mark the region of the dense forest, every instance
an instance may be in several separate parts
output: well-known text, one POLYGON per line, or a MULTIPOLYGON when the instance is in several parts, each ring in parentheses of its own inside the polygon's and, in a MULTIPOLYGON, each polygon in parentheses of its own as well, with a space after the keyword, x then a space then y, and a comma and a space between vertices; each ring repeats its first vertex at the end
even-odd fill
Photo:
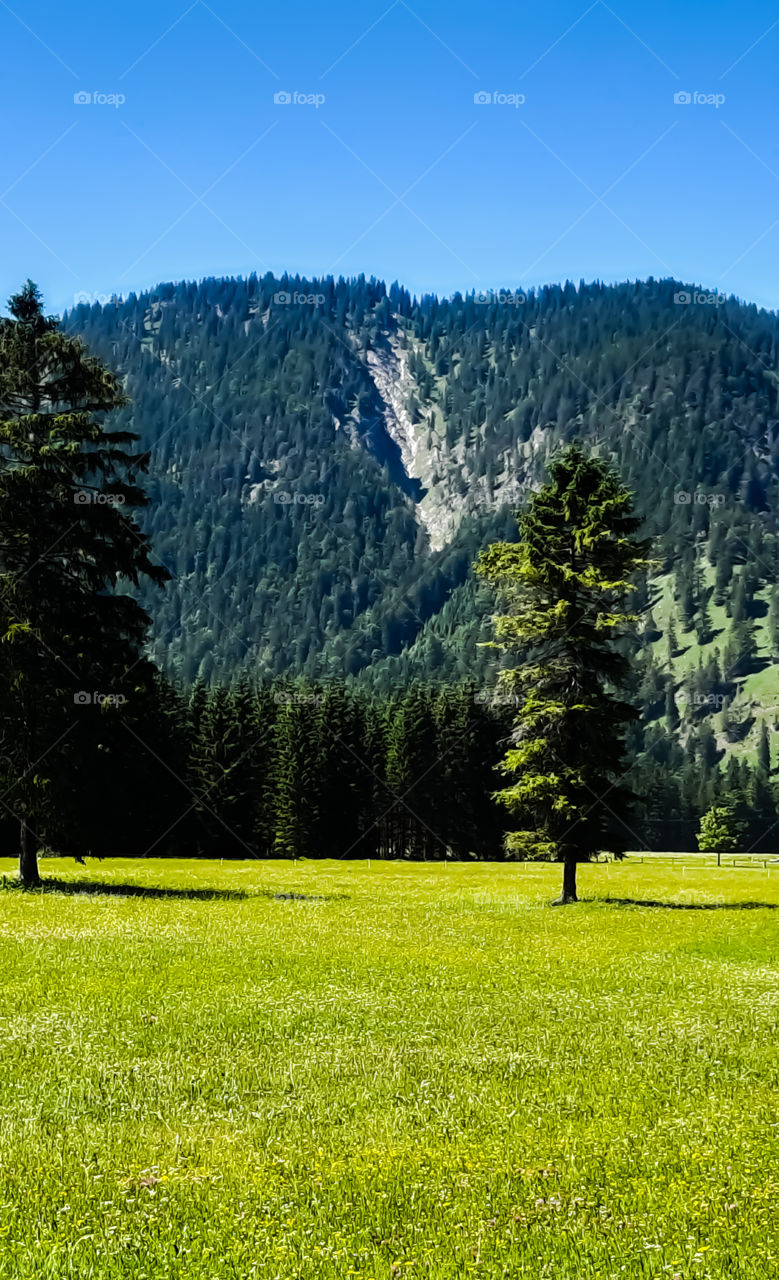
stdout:
MULTIPOLYGON (((49 849, 76 856, 324 857, 442 859, 501 858, 505 819, 491 799, 497 763, 508 727, 505 707, 489 705, 472 685, 436 689, 414 686, 390 698, 373 698, 339 684, 317 687, 297 681, 279 681, 271 685, 175 689, 157 675, 147 670, 135 672, 133 693, 124 704, 99 706, 94 700, 79 707, 51 791, 45 827, 37 829, 49 849)), ((12 848, 17 829, 6 808, 0 826, 6 844, 12 848)))
POLYGON ((152 455, 143 528, 172 579, 165 587, 143 586, 140 598, 154 620, 149 654, 174 683, 215 687, 293 677, 390 696, 414 682, 435 687, 469 680, 486 691, 494 680, 494 659, 483 645, 494 600, 472 573, 473 558, 493 538, 516 538, 514 511, 543 475, 545 461, 561 441, 579 438, 612 458, 629 486, 654 544, 654 565, 636 592, 634 606, 643 618, 631 689, 644 720, 631 734, 636 779, 651 816, 687 821, 706 807, 723 784, 747 798, 753 809, 771 814, 779 651, 776 519, 779 478, 777 316, 670 280, 552 287, 522 295, 513 292, 413 298, 402 288, 373 281, 253 277, 166 285, 149 294, 74 309, 64 320, 123 380, 132 404, 113 415, 118 427, 136 430, 152 455))
MULTIPOLYGON (((46 846, 61 853, 86 856, 410 858, 436 860, 501 859, 511 819, 491 798, 499 779, 495 769, 507 743, 514 707, 466 682, 456 686, 413 685, 387 698, 336 682, 317 686, 295 679, 254 686, 246 679, 231 686, 177 688, 155 673, 136 671, 134 695, 121 707, 82 706, 53 790, 46 846)), ((648 790, 649 802, 613 830, 614 840, 625 847, 694 847, 700 809, 700 779, 691 776, 683 759, 681 796, 672 777, 658 766, 648 790), (680 816, 668 822, 672 803, 680 816)), ((731 804, 745 824, 745 848, 772 849, 777 800, 765 769, 733 764, 711 776, 704 802, 731 804)), ((16 826, 7 807, 0 822, 4 846, 14 849, 16 826)))

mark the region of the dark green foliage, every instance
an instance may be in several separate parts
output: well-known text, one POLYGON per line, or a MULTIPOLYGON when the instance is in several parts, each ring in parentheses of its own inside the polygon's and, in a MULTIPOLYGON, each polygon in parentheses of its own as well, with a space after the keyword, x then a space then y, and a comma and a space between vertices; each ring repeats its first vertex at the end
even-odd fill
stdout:
POLYGON ((735 852, 741 847, 744 836, 744 823, 738 819, 734 809, 726 804, 709 808, 701 817, 698 839, 698 846, 701 852, 735 852))
POLYGON ((54 839, 69 804, 87 805, 86 832, 91 847, 106 816, 100 813, 102 776, 121 758, 121 708, 145 697, 153 674, 141 651, 149 619, 143 608, 125 589, 146 579, 159 585, 168 575, 151 561, 149 544, 131 514, 147 500, 136 481, 149 459, 132 450, 138 437, 126 429, 106 429, 103 416, 127 403, 115 376, 43 311, 37 288, 30 281, 9 303, 10 317, 0 320, 0 701, 2 712, 2 769, 21 831, 20 873, 25 884, 37 883, 36 849, 41 840, 54 839), (84 786, 90 770, 94 787, 84 786))
POLYGON ((500 767, 513 781, 496 795, 521 825, 507 839, 507 850, 521 857, 557 859, 566 864, 562 902, 575 900, 575 867, 603 848, 623 849, 625 832, 616 831, 631 796, 621 780, 626 772, 625 728, 638 712, 617 693, 629 674, 629 661, 619 642, 637 621, 623 607, 631 587, 630 576, 646 563, 648 543, 635 537, 641 522, 634 516, 632 496, 609 466, 574 443, 556 454, 548 466, 549 480, 531 499, 519 518, 519 543, 495 543, 481 555, 476 568, 498 592, 502 613, 495 616, 495 647, 509 654, 515 664, 500 671, 500 687, 516 704, 512 744, 500 767))
POLYGON ((254 687, 243 681, 232 688, 196 688, 188 695, 158 680, 153 696, 129 710, 100 778, 97 808, 83 810, 84 782, 74 778, 74 797, 83 801, 61 809, 56 827, 50 829, 50 846, 63 853, 217 857, 430 858, 500 858, 503 832, 501 816, 489 793, 506 729, 505 716, 469 685, 441 689, 417 686, 389 700, 375 699, 338 683, 316 686, 292 681, 254 687))

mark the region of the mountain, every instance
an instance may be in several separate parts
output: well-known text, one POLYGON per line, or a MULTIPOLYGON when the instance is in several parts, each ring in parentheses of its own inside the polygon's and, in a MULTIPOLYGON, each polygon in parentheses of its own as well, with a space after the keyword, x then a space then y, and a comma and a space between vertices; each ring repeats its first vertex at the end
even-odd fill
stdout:
POLYGON ((756 755, 762 728, 775 722, 779 621, 776 524, 779 495, 778 316, 676 280, 553 286, 523 294, 512 291, 414 299, 404 288, 363 278, 310 280, 267 276, 162 285, 151 293, 73 310, 64 322, 124 378, 132 404, 119 415, 151 452, 150 504, 144 523, 174 582, 143 597, 155 621, 150 653, 168 673, 185 681, 227 681, 240 671, 256 675, 301 674, 313 679, 341 674, 386 691, 413 678, 488 680, 491 660, 481 647, 492 602, 469 570, 477 550, 494 537, 517 536, 512 511, 543 474, 546 457, 563 441, 576 437, 614 457, 655 540, 656 569, 636 595, 647 616, 635 683, 647 720, 694 754, 756 755))

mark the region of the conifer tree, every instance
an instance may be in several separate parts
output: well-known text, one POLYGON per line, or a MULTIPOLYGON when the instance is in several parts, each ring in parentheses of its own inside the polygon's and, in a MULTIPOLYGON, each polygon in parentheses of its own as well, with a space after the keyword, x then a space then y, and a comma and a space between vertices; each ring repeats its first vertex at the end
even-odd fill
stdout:
POLYGON ((310 727, 312 698, 316 696, 309 687, 295 683, 274 690, 274 697, 278 706, 274 736, 273 773, 274 815, 273 856, 291 858, 322 855, 316 837, 322 798, 319 744, 312 737, 310 727))
POLYGON ((398 698, 390 721, 387 751, 387 784, 394 802, 388 816, 390 834, 389 843, 395 857, 425 857, 436 852, 443 853, 444 845, 436 830, 438 824, 429 800, 431 776, 438 767, 435 730, 429 692, 414 684, 398 698))
POLYGON ((638 713, 616 692, 628 675, 629 661, 617 642, 637 621, 621 605, 631 587, 630 576, 645 563, 648 544, 636 538, 640 522, 633 514, 632 496, 609 465, 575 444, 563 449, 549 464, 549 480, 532 498, 519 520, 520 543, 495 543, 478 559, 477 570, 497 589, 507 611, 495 617, 495 646, 522 660, 499 673, 500 688, 519 699, 512 744, 500 767, 514 781, 496 796, 520 822, 520 829, 507 837, 507 850, 520 857, 549 858, 565 863, 561 903, 576 902, 576 864, 592 857, 609 840, 617 850, 612 822, 631 798, 622 782, 625 727, 638 713))
POLYGON ((362 750, 365 758, 372 766, 368 780, 360 796, 360 803, 362 815, 360 848, 363 856, 390 857, 387 841, 386 825, 383 820, 392 802, 386 783, 386 767, 388 724, 388 707, 387 698, 366 700, 362 721, 362 750))
MULTIPOLYGON (((56 792, 68 746, 67 739, 83 710, 94 719, 96 704, 111 714, 134 694, 141 648, 150 619, 134 598, 115 589, 121 581, 137 585, 142 577, 161 584, 169 574, 151 562, 149 545, 130 513, 147 501, 135 478, 147 467, 147 456, 129 450, 138 438, 131 432, 106 430, 103 416, 126 402, 116 377, 43 311, 39 290, 29 281, 9 302, 10 317, 0 319, 0 699, 4 719, 0 752, 20 830, 20 877, 27 887, 38 884, 37 846, 56 823, 56 792)), ((90 805, 88 772, 82 781, 84 805, 90 805)))
POLYGON ((259 853, 254 844, 257 821, 257 798, 256 783, 259 772, 256 750, 259 727, 256 720, 257 705, 247 685, 241 682, 234 690, 219 687, 210 691, 206 699, 194 744, 193 773, 194 790, 198 798, 197 811, 206 851, 212 856, 253 856, 259 853))
POLYGON ((361 797, 370 792, 371 770, 365 756, 361 728, 361 709, 356 698, 350 697, 341 682, 328 685, 318 696, 309 716, 312 739, 312 751, 318 751, 320 759, 321 796, 317 825, 317 842, 322 856, 359 858, 371 855, 373 831, 367 822, 361 797))
POLYGON ((779 589, 775 585, 771 591, 767 624, 768 634, 771 650, 771 656, 774 661, 779 661, 779 589))
POLYGON ((743 822, 737 816, 735 808, 728 804, 710 807, 701 818, 698 837, 698 847, 701 852, 734 852, 738 850, 743 839, 745 827, 743 822))
POLYGON ((275 723, 278 712, 278 706, 274 699, 272 686, 261 685, 254 692, 255 708, 252 719, 252 731, 256 736, 253 745, 250 759, 252 775, 249 783, 253 796, 254 829, 252 842, 262 857, 272 856, 275 831, 273 780, 275 738, 275 723))

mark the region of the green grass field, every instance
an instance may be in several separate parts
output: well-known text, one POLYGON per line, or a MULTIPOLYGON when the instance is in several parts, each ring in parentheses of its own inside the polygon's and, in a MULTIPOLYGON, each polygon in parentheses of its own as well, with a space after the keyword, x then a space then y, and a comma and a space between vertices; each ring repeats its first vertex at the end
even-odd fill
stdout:
POLYGON ((580 905, 560 910, 545 905, 560 887, 557 866, 312 863, 110 862, 75 868, 73 862, 47 861, 43 873, 63 880, 64 893, 1 892, 3 1081, 0 1122, 0 1277, 213 1280, 504 1276, 551 1280, 638 1277, 771 1280, 778 1274, 777 1207, 779 1188, 779 870, 717 870, 622 864, 582 868, 580 905))

